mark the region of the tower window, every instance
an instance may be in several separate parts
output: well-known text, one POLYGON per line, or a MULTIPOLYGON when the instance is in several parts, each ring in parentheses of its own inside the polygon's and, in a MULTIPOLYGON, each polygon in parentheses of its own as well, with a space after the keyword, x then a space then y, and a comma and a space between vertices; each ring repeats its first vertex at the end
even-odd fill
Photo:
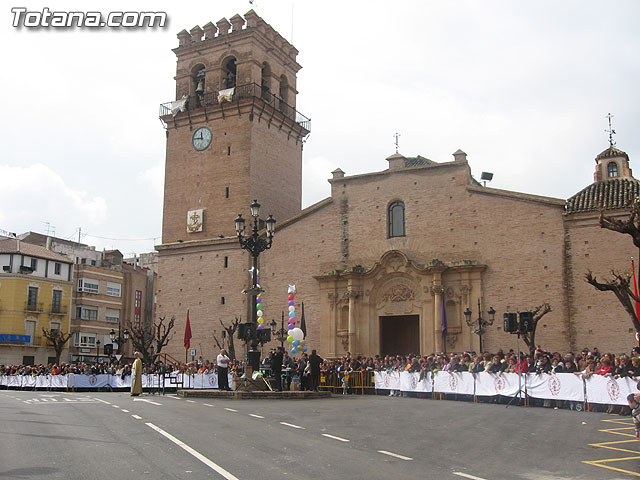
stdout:
POLYGON ((616 162, 611 161, 613 162, 608 163, 607 167, 608 175, 609 178, 618 177, 618 168, 616 162))
POLYGON ((225 256, 224 259, 224 268, 228 268, 228 256, 225 256))
POLYGON ((225 298, 223 295, 221 298, 221 304, 223 304, 224 306, 225 302, 225 298))
POLYGON ((227 151, 227 155, 230 156, 231 154, 231 147, 229 144, 227 151))
POLYGON ((232 57, 228 60, 226 62, 223 67, 223 83, 225 89, 232 88, 236 86, 236 59, 232 57))
POLYGON ((194 92, 199 95, 204 94, 205 88, 205 70, 204 66, 196 66, 193 77, 194 92))
POLYGON ((269 102, 271 97, 270 93, 271 71, 269 64, 266 62, 264 62, 261 71, 261 83, 262 97, 265 101, 269 102))
POLYGON ((280 104, 280 111, 287 116, 288 100, 289 84, 287 79, 285 75, 280 76, 279 96, 280 104))
POLYGON ((389 230, 388 234, 389 238, 396 237, 405 236, 405 208, 403 202, 393 202, 389 207, 388 212, 389 226, 389 230))
POLYGON ((229 186, 225 187, 225 197, 228 198, 229 198, 229 187, 227 187, 229 186))

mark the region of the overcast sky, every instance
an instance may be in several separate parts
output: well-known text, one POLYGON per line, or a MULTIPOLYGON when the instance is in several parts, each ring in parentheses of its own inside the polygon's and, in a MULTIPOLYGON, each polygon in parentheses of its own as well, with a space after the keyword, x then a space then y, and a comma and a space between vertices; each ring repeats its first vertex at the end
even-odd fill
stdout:
POLYGON ((629 153, 633 169, 640 160, 640 29, 640 1, 458 1, 452 0, 344 1, 277 0, 233 1, 91 1, 4 2, 0 18, 3 67, 0 166, 0 229, 18 233, 54 229, 57 237, 77 239, 80 226, 83 243, 121 250, 126 256, 149 251, 160 241, 165 137, 158 115, 158 104, 174 99, 176 33, 252 9, 298 48, 301 68, 298 78, 298 110, 312 119, 312 132, 303 150, 303 206, 308 206, 328 196, 330 172, 338 166, 349 175, 387 169, 385 158, 394 152, 394 132, 400 132, 400 153, 409 156, 421 155, 438 162, 449 162, 458 147, 466 151, 474 177, 485 171, 494 172, 492 187, 566 199, 592 182, 596 155, 608 147, 606 114, 612 112, 617 147, 629 153), (168 12, 168 26, 156 29, 13 29, 12 5, 40 9, 92 11, 135 10, 168 12))

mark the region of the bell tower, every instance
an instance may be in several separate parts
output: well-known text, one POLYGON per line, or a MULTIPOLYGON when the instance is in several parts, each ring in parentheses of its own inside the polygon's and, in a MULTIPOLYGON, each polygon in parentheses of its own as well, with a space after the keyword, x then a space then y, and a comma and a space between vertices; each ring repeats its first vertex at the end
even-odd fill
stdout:
POLYGON ((176 100, 160 105, 160 118, 166 127, 167 139, 162 237, 162 244, 235 236, 234 220, 238 213, 245 212, 253 199, 259 199, 264 211, 281 221, 299 212, 301 208, 302 145, 310 130, 310 120, 296 110, 296 76, 301 66, 296 62, 297 50, 251 9, 243 17, 238 15, 177 33, 179 45, 173 50, 177 57, 176 86, 176 100))

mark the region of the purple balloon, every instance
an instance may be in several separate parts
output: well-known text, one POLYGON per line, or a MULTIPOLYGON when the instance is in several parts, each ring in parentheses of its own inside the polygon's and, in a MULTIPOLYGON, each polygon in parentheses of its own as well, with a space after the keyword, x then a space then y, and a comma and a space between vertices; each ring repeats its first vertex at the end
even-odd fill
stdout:
POLYGON ((289 329, 290 330, 291 330, 295 328, 295 324, 291 323, 288 325, 289 329))
POLYGON ((264 328, 264 324, 258 324, 257 328, 261 330, 264 328))
POLYGON ((289 300, 288 302, 288 306, 294 306, 295 304, 296 303, 292 300, 289 300))

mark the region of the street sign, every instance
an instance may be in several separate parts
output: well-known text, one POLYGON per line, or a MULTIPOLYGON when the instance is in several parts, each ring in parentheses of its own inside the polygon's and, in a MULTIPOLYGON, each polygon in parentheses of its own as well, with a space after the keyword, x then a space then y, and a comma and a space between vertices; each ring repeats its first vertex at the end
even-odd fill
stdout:
POLYGON ((117 361, 121 361, 120 360, 122 356, 121 354, 116 354, 115 357, 117 361))
POLYGON ((190 355, 193 357, 195 357, 196 353, 196 349, 191 349, 190 351, 190 355))

